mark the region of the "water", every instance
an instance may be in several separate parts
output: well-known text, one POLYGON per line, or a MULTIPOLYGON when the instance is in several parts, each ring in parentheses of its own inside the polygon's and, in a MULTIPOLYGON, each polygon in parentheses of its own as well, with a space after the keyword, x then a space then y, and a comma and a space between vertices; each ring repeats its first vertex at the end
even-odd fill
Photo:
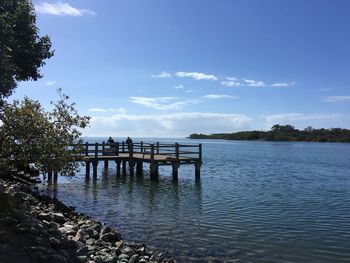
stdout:
POLYGON ((57 187, 43 185, 44 192, 55 195, 65 203, 76 207, 77 212, 83 212, 120 230, 125 240, 145 243, 167 251, 180 262, 350 262, 350 144, 286 142, 204 141, 193 141, 203 143, 203 157, 202 176, 199 182, 194 179, 194 166, 181 166, 179 172, 179 181, 173 184, 170 167, 161 168, 159 182, 150 181, 147 166, 144 178, 130 177, 116 177, 115 165, 111 163, 107 175, 103 169, 103 162, 99 166, 100 172, 97 180, 84 181, 84 172, 74 177, 61 178, 57 187))

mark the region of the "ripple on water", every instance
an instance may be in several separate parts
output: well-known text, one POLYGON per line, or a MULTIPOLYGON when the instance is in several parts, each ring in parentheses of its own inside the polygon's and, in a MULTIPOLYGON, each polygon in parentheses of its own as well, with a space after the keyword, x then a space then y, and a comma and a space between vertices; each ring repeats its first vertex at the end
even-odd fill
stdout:
POLYGON ((41 189, 48 194, 56 196, 69 205, 75 206, 77 211, 86 213, 119 229, 127 240, 146 243, 168 251, 182 262, 350 262, 350 174, 350 145, 338 144, 295 143, 241 142, 211 142, 205 142, 201 182, 194 181, 193 167, 181 167, 178 184, 171 181, 170 168, 162 168, 159 182, 151 182, 146 171, 144 178, 132 177, 115 177, 115 167, 110 165, 109 174, 84 183, 84 175, 61 179, 57 187, 42 184, 41 189))

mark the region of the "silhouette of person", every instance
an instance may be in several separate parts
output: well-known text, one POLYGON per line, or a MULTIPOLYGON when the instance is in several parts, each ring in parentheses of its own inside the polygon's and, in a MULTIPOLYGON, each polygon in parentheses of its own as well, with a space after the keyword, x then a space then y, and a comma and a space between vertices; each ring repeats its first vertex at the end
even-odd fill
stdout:
POLYGON ((112 137, 109 137, 108 141, 106 142, 111 144, 114 143, 114 141, 112 137))
POLYGON ((132 139, 129 137, 128 136, 126 140, 126 144, 129 144, 127 145, 132 144, 132 139))

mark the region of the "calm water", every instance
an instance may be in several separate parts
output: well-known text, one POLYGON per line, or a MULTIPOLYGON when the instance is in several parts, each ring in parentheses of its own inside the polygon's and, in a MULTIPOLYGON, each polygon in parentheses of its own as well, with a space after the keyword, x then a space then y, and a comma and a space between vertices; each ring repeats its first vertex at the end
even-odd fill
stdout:
POLYGON ((309 143, 223 141, 194 141, 203 143, 204 154, 201 181, 196 183, 194 176, 194 166, 180 166, 178 183, 173 183, 170 168, 161 168, 159 182, 150 182, 148 174, 148 167, 144 166, 146 175, 142 178, 132 177, 116 177, 115 164, 111 162, 108 171, 103 171, 103 163, 99 164, 100 172, 97 180, 84 181, 84 173, 71 178, 61 178, 57 187, 43 185, 44 192, 55 195, 65 203, 76 207, 77 211, 88 214, 119 229, 126 240, 145 243, 166 250, 180 262, 350 262, 350 144, 309 143))

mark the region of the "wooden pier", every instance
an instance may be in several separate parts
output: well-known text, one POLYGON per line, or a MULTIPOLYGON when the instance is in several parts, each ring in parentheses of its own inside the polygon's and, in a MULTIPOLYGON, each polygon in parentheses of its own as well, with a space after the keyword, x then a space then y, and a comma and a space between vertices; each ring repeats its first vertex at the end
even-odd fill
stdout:
POLYGON ((172 166, 172 175, 175 180, 177 180, 179 167, 182 165, 194 164, 196 180, 200 177, 200 171, 202 163, 202 144, 180 144, 176 143, 172 144, 162 143, 146 143, 141 141, 141 142, 127 144, 123 142, 121 143, 86 143, 84 160, 86 165, 86 177, 89 178, 91 166, 93 171, 93 176, 97 178, 97 167, 100 161, 104 162, 105 169, 107 169, 110 161, 116 162, 117 175, 121 174, 126 175, 127 167, 128 165, 130 175, 134 175, 136 170, 136 176, 142 176, 143 172, 143 164, 145 163, 149 164, 151 178, 158 178, 159 171, 158 173, 159 166, 172 166))

